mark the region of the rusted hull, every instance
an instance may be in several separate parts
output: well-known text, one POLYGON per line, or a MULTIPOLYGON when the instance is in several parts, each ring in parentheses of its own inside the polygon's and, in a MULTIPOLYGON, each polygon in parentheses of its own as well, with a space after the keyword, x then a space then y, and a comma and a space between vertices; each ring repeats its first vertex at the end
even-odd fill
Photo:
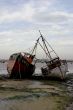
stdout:
POLYGON ((25 65, 16 61, 10 75, 10 78, 18 79, 22 79, 31 77, 35 69, 35 65, 28 64, 28 66, 25 65))
POLYGON ((9 75, 10 78, 17 79, 22 79, 31 77, 35 70, 35 65, 29 63, 22 55, 18 55, 16 59, 17 60, 9 60, 8 66, 7 67, 9 68, 7 68, 9 75))

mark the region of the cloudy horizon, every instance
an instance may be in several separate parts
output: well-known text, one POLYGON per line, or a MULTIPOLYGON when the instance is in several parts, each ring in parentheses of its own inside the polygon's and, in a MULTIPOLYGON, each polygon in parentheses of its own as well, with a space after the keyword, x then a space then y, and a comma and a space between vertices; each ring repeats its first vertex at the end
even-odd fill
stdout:
POLYGON ((37 38, 40 36, 39 31, 40 29, 42 33, 42 34, 51 45, 56 52, 60 57, 60 58, 67 59, 73 59, 73 51, 72 53, 73 47, 73 1, 71 0, 36 0, 38 1, 32 0, 0 0, 0 58, 9 58, 9 56, 13 53, 22 51, 22 52, 26 50, 34 45, 37 38))

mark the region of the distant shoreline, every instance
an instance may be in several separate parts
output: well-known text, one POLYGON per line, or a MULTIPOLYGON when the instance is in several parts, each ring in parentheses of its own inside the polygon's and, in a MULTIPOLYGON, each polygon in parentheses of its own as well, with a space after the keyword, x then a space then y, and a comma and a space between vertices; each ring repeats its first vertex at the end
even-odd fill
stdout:
MULTIPOLYGON (((8 61, 8 59, 0 59, 0 63, 4 63, 8 61)), ((42 63, 48 60, 44 59, 37 59, 37 62, 42 62, 42 63)), ((68 62, 73 63, 73 60, 65 60, 68 62)))

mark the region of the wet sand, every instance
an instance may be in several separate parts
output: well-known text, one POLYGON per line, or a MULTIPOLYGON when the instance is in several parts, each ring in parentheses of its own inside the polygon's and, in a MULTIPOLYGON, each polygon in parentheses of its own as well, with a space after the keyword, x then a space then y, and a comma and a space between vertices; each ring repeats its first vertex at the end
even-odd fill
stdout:
POLYGON ((26 80, 9 80, 11 79, 0 80, 0 110, 72 110, 73 103, 71 106, 71 104, 73 101, 73 75, 69 75, 67 79, 68 80, 63 81, 51 80, 46 79, 40 80, 24 79, 26 80))
POLYGON ((73 110, 73 103, 69 105, 69 108, 68 106, 66 110, 73 110))

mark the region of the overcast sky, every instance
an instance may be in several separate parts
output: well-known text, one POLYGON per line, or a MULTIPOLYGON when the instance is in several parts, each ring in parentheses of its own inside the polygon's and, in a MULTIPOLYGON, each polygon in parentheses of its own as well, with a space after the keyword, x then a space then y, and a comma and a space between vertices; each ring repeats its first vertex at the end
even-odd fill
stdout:
POLYGON ((40 29, 43 35, 51 45, 56 52, 61 58, 66 59, 73 59, 73 0, 0 0, 0 58, 9 58, 10 54, 15 53, 13 52, 26 51, 28 48, 33 47, 33 46, 36 40, 40 35, 38 31, 40 29))

